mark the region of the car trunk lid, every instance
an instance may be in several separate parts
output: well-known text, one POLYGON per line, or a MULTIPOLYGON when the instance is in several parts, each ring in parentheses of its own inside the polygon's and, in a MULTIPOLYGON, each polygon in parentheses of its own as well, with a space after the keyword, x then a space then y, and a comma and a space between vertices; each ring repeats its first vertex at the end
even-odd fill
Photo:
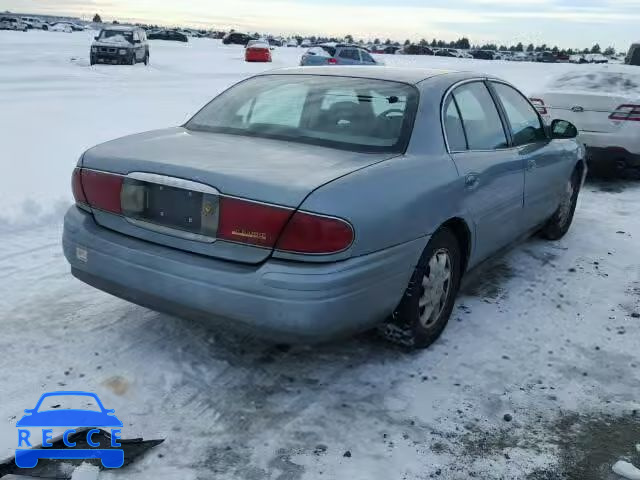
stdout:
POLYGON ((577 127, 579 131, 592 132, 612 133, 620 129, 623 123, 609 118, 612 113, 621 105, 629 103, 628 97, 599 93, 586 92, 582 93, 552 92, 544 95, 543 100, 548 113, 553 119, 560 118, 571 122, 577 127))
MULTIPOLYGON (((122 233, 158 243, 210 256, 257 264, 267 258, 273 249, 240 242, 221 241, 217 238, 220 202, 226 199, 246 199, 279 207, 284 219, 288 218, 286 211, 293 212, 312 191, 337 178, 397 155, 386 153, 376 154, 353 152, 268 139, 224 134, 190 131, 183 128, 174 128, 130 136, 102 144, 86 152, 82 161, 83 174, 82 183, 87 197, 91 197, 91 182, 101 182, 100 172, 108 172, 121 178, 102 208, 92 208, 97 223, 122 233)), ((261 233, 252 230, 238 232, 252 243, 251 238, 261 233)))

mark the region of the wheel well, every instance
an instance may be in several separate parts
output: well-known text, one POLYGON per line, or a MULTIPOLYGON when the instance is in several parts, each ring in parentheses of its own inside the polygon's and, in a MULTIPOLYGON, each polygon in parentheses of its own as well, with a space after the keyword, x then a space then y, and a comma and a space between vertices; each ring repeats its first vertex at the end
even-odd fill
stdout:
POLYGON ((467 224, 463 219, 456 217, 448 220, 442 224, 440 228, 447 228, 452 231, 458 240, 463 255, 462 272, 466 271, 471 252, 471 234, 467 224))

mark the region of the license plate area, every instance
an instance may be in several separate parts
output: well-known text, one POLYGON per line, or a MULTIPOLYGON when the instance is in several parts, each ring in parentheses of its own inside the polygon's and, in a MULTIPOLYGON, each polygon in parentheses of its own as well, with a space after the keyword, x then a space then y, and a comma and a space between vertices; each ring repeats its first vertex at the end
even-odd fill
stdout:
POLYGON ((219 198, 217 190, 205 185, 176 178, 152 174, 137 173, 125 176, 121 193, 121 208, 126 219, 137 226, 165 234, 203 242, 214 242, 217 233, 219 209, 219 198))

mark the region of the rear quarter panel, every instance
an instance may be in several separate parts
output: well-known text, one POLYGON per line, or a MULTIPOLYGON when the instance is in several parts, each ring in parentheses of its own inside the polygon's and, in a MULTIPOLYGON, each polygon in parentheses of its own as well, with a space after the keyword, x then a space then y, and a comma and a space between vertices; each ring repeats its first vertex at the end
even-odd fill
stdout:
POLYGON ((426 245, 430 235, 449 219, 456 217, 463 219, 469 227, 473 243, 474 233, 471 219, 464 207, 464 181, 459 175, 455 165, 445 148, 440 118, 441 98, 450 84, 457 81, 458 75, 446 75, 427 80, 418 85, 420 99, 412 136, 405 154, 375 164, 337 179, 312 192, 302 204, 301 209, 337 216, 348 220, 354 226, 355 240, 348 252, 350 256, 363 255, 419 239, 426 245))

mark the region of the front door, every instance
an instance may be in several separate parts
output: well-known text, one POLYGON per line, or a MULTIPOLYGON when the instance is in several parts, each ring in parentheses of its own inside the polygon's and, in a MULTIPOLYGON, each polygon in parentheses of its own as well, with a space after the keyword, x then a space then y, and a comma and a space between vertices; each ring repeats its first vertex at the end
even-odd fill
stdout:
POLYGON ((525 167, 525 177, 523 226, 527 228, 534 228, 547 220, 553 214, 557 207, 567 179, 567 169, 566 154, 556 142, 551 142, 547 135, 540 117, 536 110, 522 94, 512 87, 506 84, 498 82, 490 82, 497 97, 510 126, 513 145, 525 167))
POLYGON ((508 138, 496 105, 486 84, 481 80, 463 84, 455 89, 445 102, 445 126, 449 151, 458 169, 465 194, 464 202, 466 210, 471 213, 475 226, 476 240, 472 262, 480 261, 516 239, 522 232, 521 220, 523 208, 524 180, 524 165, 516 150, 509 147, 508 138))

